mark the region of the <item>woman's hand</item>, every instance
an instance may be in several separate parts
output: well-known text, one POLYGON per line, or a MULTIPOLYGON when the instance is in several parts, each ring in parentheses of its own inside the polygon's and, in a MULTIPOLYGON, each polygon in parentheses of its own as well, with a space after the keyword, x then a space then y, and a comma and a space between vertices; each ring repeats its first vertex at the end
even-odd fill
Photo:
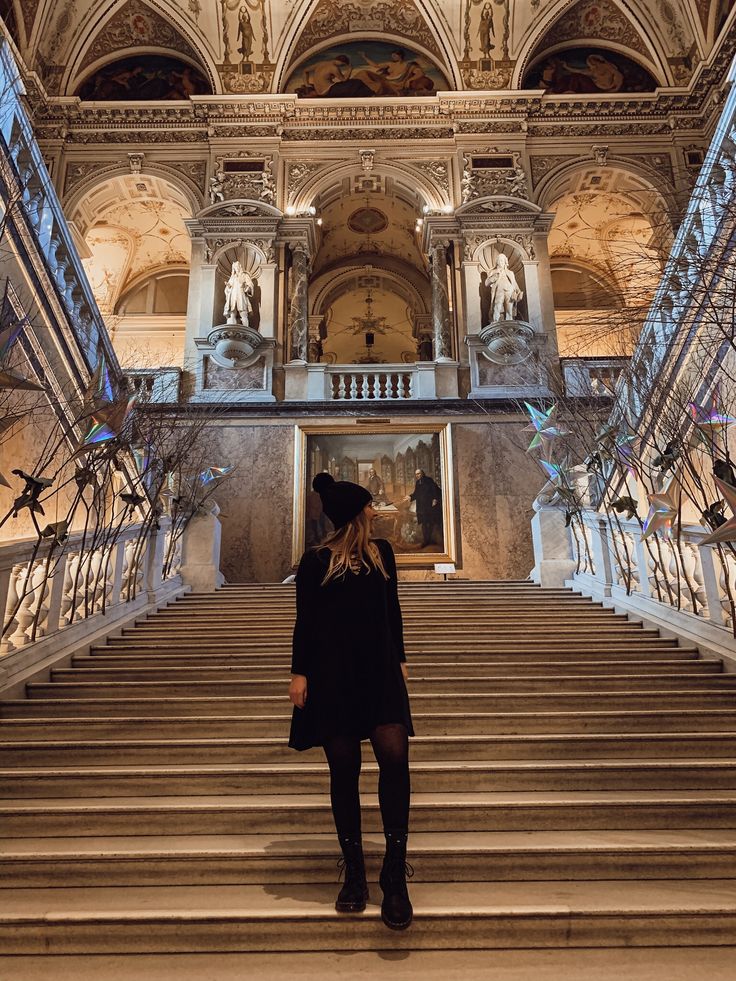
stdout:
POLYGON ((307 697, 307 680, 306 676, 300 675, 293 675, 289 688, 289 697, 291 702, 298 708, 302 709, 305 705, 307 697))
POLYGON ((405 682, 408 682, 409 678, 408 673, 408 668, 406 662, 401 662, 401 668, 402 672, 405 682))

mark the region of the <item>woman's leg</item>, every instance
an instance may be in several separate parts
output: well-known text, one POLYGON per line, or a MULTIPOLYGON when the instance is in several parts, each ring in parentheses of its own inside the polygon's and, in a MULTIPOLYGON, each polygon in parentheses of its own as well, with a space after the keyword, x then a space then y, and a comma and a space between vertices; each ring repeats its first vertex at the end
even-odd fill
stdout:
POLYGON ((361 766, 361 749, 359 740, 349 736, 335 736, 325 743, 324 749, 330 771, 330 792, 333 815, 338 836, 349 834, 359 834, 361 829, 361 819, 359 789, 359 781, 361 766))
POLYGON ((379 782, 378 789, 380 806, 384 829, 408 829, 410 798, 410 780, 408 758, 408 733, 406 727, 399 723, 377 726, 371 734, 371 742, 379 767, 379 782))

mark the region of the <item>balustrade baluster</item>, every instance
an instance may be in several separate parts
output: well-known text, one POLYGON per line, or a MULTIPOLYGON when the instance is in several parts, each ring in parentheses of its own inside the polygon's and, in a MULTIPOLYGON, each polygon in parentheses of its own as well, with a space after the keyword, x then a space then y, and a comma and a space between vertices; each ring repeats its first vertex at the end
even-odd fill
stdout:
POLYGON ((338 376, 338 400, 345 400, 347 396, 346 395, 346 377, 345 373, 340 373, 338 376))
POLYGON ((357 396, 357 377, 355 373, 351 373, 349 377, 350 377, 350 388, 349 397, 351 400, 355 400, 357 396))
POLYGON ((367 372, 362 374, 362 384, 361 397, 365 400, 369 400, 369 381, 371 376, 367 372))

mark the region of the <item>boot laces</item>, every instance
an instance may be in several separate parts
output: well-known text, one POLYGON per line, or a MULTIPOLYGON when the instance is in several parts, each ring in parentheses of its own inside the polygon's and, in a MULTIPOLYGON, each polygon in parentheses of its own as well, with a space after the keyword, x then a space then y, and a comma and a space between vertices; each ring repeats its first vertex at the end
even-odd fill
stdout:
POLYGON ((396 858, 387 862, 385 871, 388 879, 392 882, 403 882, 404 878, 411 879, 414 875, 414 868, 410 863, 400 858, 396 858))
POLYGON ((360 864, 359 861, 355 861, 342 857, 337 862, 337 867, 339 872, 338 881, 342 881, 344 875, 346 879, 352 874, 357 876, 360 864))

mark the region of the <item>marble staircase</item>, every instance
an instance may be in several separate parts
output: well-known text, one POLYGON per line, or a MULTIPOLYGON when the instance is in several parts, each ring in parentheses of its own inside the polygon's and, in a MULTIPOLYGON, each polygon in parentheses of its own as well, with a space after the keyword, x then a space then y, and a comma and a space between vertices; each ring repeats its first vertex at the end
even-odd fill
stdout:
MULTIPOLYGON (((159 978, 156 958, 180 955, 219 958, 225 979, 239 965, 262 964, 257 977, 291 976, 288 952, 298 951, 319 975, 342 952, 410 951, 423 975, 453 977, 447 949, 479 966, 478 952, 551 952, 563 978, 575 978, 570 952, 593 964, 593 950, 655 949, 649 965, 666 964, 674 948, 700 949, 717 978, 721 953, 736 945, 736 678, 718 662, 566 590, 543 589, 530 583, 402 583, 401 588, 417 737, 412 742, 412 884, 416 923, 403 935, 387 931, 379 921, 377 876, 382 848, 374 761, 366 746, 363 780, 366 845, 373 898, 364 915, 340 916, 334 912, 337 852, 331 823, 325 766, 318 750, 296 755, 286 747, 290 710, 286 695, 295 591, 286 585, 230 586, 209 595, 189 595, 27 688, 27 698, 0 701, 0 948, 16 976, 19 963, 38 978, 49 955, 59 954, 59 977, 87 978, 112 954, 120 977, 159 978)), ((382 978, 381 963, 365 961, 359 977, 382 978)), ((552 978, 539 959, 534 977, 552 978)))

